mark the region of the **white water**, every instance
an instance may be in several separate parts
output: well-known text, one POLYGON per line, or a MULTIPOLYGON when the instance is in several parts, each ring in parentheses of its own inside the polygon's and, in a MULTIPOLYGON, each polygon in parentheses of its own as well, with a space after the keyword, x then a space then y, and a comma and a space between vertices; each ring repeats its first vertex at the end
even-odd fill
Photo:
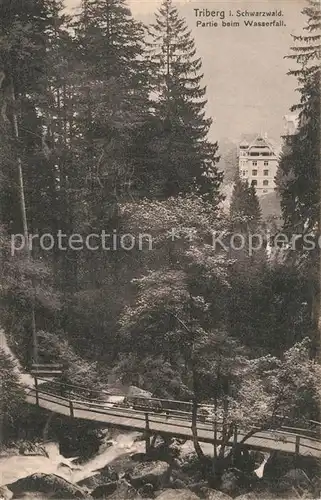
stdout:
POLYGON ((76 465, 72 463, 73 458, 69 459, 64 458, 59 452, 59 446, 55 443, 47 443, 44 447, 48 454, 49 458, 42 456, 25 456, 21 455, 6 457, 0 457, 0 486, 9 484, 19 479, 35 473, 55 474, 73 483, 94 475, 95 471, 107 465, 117 458, 126 454, 143 451, 144 443, 134 441, 138 434, 137 433, 119 434, 115 439, 113 445, 91 460, 82 465, 76 465))
MULTIPOLYGON (((72 459, 65 459, 59 452, 59 447, 57 443, 48 443, 44 446, 49 458, 42 456, 27 456, 21 455, 0 457, 0 486, 10 483, 34 473, 56 474, 72 482, 77 482, 88 477, 92 476, 97 469, 104 467, 115 459, 126 454, 142 451, 143 443, 134 441, 138 434, 137 432, 119 434, 113 441, 113 445, 108 448, 87 463, 80 466, 72 463, 72 459)), ((34 387, 34 379, 28 374, 23 372, 21 365, 9 347, 4 334, 3 330, 0 330, 0 348, 10 355, 15 362, 17 372, 23 385, 29 387, 34 387)))
MULTIPOLYGON (((107 465, 117 458, 124 455, 136 452, 141 452, 144 448, 144 443, 134 441, 138 434, 136 431, 131 433, 119 434, 115 439, 112 446, 108 448, 91 460, 81 466, 73 464, 71 459, 67 459, 60 455, 58 443, 48 443, 44 446, 47 452, 49 458, 42 456, 25 456, 21 455, 8 457, 0 457, 0 486, 10 483, 34 473, 56 474, 74 483, 94 475, 97 470, 107 465)), ((24 373, 18 361, 8 346, 3 330, 0 330, 0 347, 15 360, 17 369, 22 384, 28 387, 33 387, 34 381, 32 377, 28 374, 24 373)), ((264 460, 260 466, 254 471, 260 479, 263 475, 264 467, 268 459, 270 454, 267 453, 264 460)), ((182 452, 187 454, 193 451, 193 446, 191 441, 187 441, 182 448, 182 452)), ((213 451, 212 445, 202 444, 203 451, 207 454, 212 455, 213 451)))
POLYGON ((270 457, 271 454, 269 453, 264 453, 264 460, 261 464, 254 472, 258 477, 259 478, 263 478, 264 468, 267 462, 270 457))
POLYGON ((0 349, 4 350, 15 362, 16 366, 16 370, 19 375, 21 383, 25 386, 29 387, 33 387, 34 385, 34 381, 32 377, 28 374, 27 373, 23 373, 23 370, 19 362, 9 347, 4 333, 3 330, 0 330, 0 349))

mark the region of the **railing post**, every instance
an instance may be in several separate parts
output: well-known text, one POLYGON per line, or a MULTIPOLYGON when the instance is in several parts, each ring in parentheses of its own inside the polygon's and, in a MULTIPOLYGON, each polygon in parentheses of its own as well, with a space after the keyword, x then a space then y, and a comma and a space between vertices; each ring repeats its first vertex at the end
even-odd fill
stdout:
POLYGON ((146 453, 147 455, 150 451, 150 430, 149 421, 149 417, 148 413, 145 413, 145 439, 146 449, 146 453))
POLYGON ((296 435, 295 444, 295 458, 297 459, 299 457, 300 443, 300 435, 296 435))
POLYGON ((74 417, 74 412, 73 401, 71 400, 69 400, 70 416, 73 417, 74 417))
POLYGON ((237 445, 238 440, 237 439, 238 434, 237 429, 237 425, 234 426, 233 442, 233 446, 236 447, 237 445))
POLYGON ((35 392, 36 396, 36 403, 39 407, 39 400, 38 385, 38 381, 37 377, 34 377, 35 392))

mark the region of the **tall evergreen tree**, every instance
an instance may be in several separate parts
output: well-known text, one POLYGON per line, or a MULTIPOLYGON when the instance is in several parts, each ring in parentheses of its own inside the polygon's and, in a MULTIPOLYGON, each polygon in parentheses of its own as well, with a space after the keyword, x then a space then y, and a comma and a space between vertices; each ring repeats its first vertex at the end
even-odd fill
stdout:
POLYGON ((321 55, 321 36, 319 32, 321 27, 321 14, 319 2, 312 0, 308 0, 308 5, 302 12, 307 18, 307 24, 303 29, 309 33, 299 36, 293 36, 296 45, 291 48, 292 52, 287 58, 295 61, 300 67, 289 71, 289 75, 295 76, 299 82, 298 90, 300 94, 300 102, 290 109, 299 113, 299 127, 297 133, 286 138, 280 163, 277 181, 279 192, 281 196, 281 206, 286 227, 296 232, 313 229, 319 224, 320 208, 320 78, 319 62, 321 55))
POLYGON ((230 216, 233 224, 236 225, 247 226, 248 228, 255 229, 261 221, 261 207, 255 189, 253 185, 249 186, 247 181, 243 182, 237 174, 234 185, 230 208, 230 216))
MULTIPOLYGON (((308 18, 304 29, 306 33, 300 36, 293 37, 296 44, 292 48, 292 53, 287 58, 296 62, 299 67, 289 71, 289 75, 297 77, 300 96, 300 102, 292 107, 292 111, 299 112, 299 125, 295 134, 286 138, 280 163, 277 181, 278 189, 281 196, 281 205, 285 228, 290 235, 307 233, 314 234, 316 243, 320 235, 320 68, 319 63, 321 55, 321 14, 319 1, 314 0, 307 0, 308 6, 301 12, 308 18)), ((320 300, 320 251, 318 243, 313 251, 307 251, 303 248, 296 246, 297 252, 290 252, 289 258, 301 276, 309 285, 306 298, 312 324, 309 334, 315 339, 314 348, 318 345, 321 331, 320 300)))
MULTIPOLYGON (((0 65, 2 89, 1 120, 4 136, 7 140, 8 152, 2 160, 3 173, 5 173, 7 190, 6 196, 2 198, 3 206, 1 223, 5 225, 7 231, 13 233, 22 232, 27 243, 29 233, 36 229, 34 205, 39 209, 39 200, 43 195, 43 191, 47 183, 37 182, 39 164, 36 160, 39 152, 42 148, 42 131, 37 108, 45 87, 48 40, 48 33, 54 24, 51 9, 51 1, 41 0, 29 0, 22 5, 20 1, 2 2, 0 8, 0 65)), ((27 258, 24 262, 24 269, 22 273, 22 263, 17 263, 16 274, 20 276, 20 281, 15 289, 16 303, 24 296, 22 309, 20 304, 11 315, 20 314, 24 340, 28 346, 33 345, 34 349, 32 354, 33 362, 37 361, 37 336, 36 313, 42 306, 35 282, 40 268, 33 262, 30 250, 26 244, 27 258)), ((41 169, 41 175, 45 172, 41 169)))
POLYGON ((136 130, 144 123, 147 98, 145 85, 146 77, 144 70, 143 55, 144 48, 143 43, 144 32, 142 24, 134 20, 124 0, 91 0, 84 2, 80 17, 75 25, 76 35, 75 39, 78 49, 78 60, 82 66, 83 76, 80 80, 78 101, 79 105, 79 126, 83 159, 85 166, 85 180, 90 191, 96 193, 96 217, 100 218, 112 200, 116 202, 124 197, 128 197, 134 174, 134 162, 131 154, 136 130))
POLYGON ((201 59, 196 56, 196 50, 194 41, 184 19, 180 17, 171 0, 164 0, 161 7, 156 15, 156 22, 149 27, 149 40, 148 44, 153 73, 152 85, 154 98, 153 107, 158 120, 151 146, 154 156, 150 166, 154 172, 155 180, 160 186, 159 197, 175 196, 179 193, 185 193, 197 190, 201 194, 217 202, 219 197, 218 192, 222 178, 222 174, 218 172, 216 165, 217 161, 217 143, 210 143, 208 135, 212 121, 205 117, 206 96, 206 87, 202 86, 201 59))

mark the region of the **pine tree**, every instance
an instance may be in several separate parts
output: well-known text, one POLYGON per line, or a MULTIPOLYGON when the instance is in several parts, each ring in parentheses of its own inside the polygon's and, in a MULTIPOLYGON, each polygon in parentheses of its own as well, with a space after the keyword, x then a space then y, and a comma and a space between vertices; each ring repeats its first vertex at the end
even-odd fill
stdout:
POLYGON ((147 94, 144 84, 146 80, 143 58, 143 42, 144 32, 142 24, 134 20, 124 0, 90 0, 83 3, 82 13, 75 25, 76 35, 76 43, 78 47, 78 60, 82 66, 83 77, 80 81, 78 98, 80 115, 78 120, 81 136, 83 158, 85 165, 85 180, 90 191, 94 191, 97 198, 96 217, 101 217, 112 199, 114 203, 123 197, 128 197, 134 174, 134 159, 131 154, 136 131, 144 122, 144 115, 147 108, 147 94))
POLYGON ((299 69, 289 70, 289 75, 295 76, 299 82, 298 90, 300 94, 300 102, 290 109, 299 113, 299 127, 297 133, 292 136, 286 138, 280 163, 277 182, 279 192, 281 196, 281 206, 286 228, 295 232, 314 229, 319 220, 320 200, 319 186, 320 182, 320 70, 319 63, 321 52, 321 36, 318 32, 321 26, 321 15, 319 2, 312 0, 308 0, 308 6, 301 12, 308 17, 305 29, 309 33, 301 36, 293 36, 294 40, 297 44, 291 48, 293 53, 286 57, 299 63, 299 69))
POLYGON ((222 178, 222 174, 218 172, 216 165, 217 161, 217 143, 211 143, 208 139, 208 134, 212 121, 205 117, 206 96, 206 88, 202 86, 201 59, 196 57, 196 50, 194 41, 184 19, 180 17, 171 0, 164 0, 160 9, 156 15, 156 22, 149 27, 149 55, 153 73, 152 86, 155 99, 152 103, 158 122, 154 129, 156 133, 152 139, 151 149, 154 153, 153 160, 150 164, 155 176, 155 182, 161 186, 159 197, 175 196, 179 193, 187 193, 195 190, 217 203, 219 198, 218 191, 222 178))
MULTIPOLYGON (((41 193, 41 186, 35 184, 35 178, 30 171, 30 164, 34 161, 37 144, 42 136, 39 126, 36 107, 37 97, 42 91, 46 72, 47 31, 52 24, 51 13, 45 0, 29 0, 22 5, 19 1, 2 2, 0 8, 0 64, 2 91, 1 113, 2 123, 10 148, 10 152, 4 161, 3 169, 6 173, 7 186, 9 191, 5 204, 6 208, 11 210, 2 212, 2 223, 6 225, 8 230, 22 233, 27 243, 30 231, 34 226, 30 208, 33 204, 33 200, 36 193, 41 193), (13 201, 13 206, 8 205, 13 201)), ((31 291, 27 296, 24 313, 28 315, 28 324, 26 328, 32 338, 33 351, 32 355, 33 361, 37 362, 36 292, 35 279, 37 271, 32 260, 32 253, 26 244, 27 259, 25 263, 27 280, 31 282, 31 291)))
POLYGON ((249 186, 247 181, 243 182, 237 174, 234 185, 230 208, 230 215, 233 226, 245 227, 253 229, 257 228, 261 220, 261 209, 254 185, 249 186))
MULTIPOLYGON (((307 0, 309 5, 301 12, 308 18, 304 29, 307 34, 293 37, 296 45, 292 47, 292 53, 286 57, 296 62, 299 68, 289 71, 289 75, 296 77, 298 81, 298 90, 300 94, 300 102, 292 107, 292 111, 299 112, 299 125, 295 134, 286 138, 280 163, 277 181, 278 189, 281 196, 281 205, 285 228, 290 235, 296 234, 313 233, 317 242, 320 235, 320 68, 319 63, 321 55, 321 14, 319 1, 313 0, 307 0)), ((310 313, 311 327, 308 334, 315 339, 314 348, 319 344, 321 327, 320 320, 320 285, 319 281, 320 259, 320 251, 318 243, 314 251, 307 251, 303 248, 296 247, 297 252, 290 252, 289 259, 296 267, 302 281, 306 281, 309 285, 306 296, 307 308, 310 313)))

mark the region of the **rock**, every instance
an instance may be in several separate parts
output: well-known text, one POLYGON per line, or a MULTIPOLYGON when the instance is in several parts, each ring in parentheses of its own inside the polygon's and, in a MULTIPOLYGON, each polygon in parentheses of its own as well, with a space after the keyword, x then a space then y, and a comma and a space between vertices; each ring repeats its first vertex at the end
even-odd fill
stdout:
POLYGON ((157 500, 199 500, 199 497, 192 492, 188 489, 165 489, 161 494, 157 496, 157 500))
MULTIPOLYGON (((25 493, 18 496, 20 497, 13 497, 15 498, 19 498, 19 500, 48 500, 49 497, 46 494, 46 497, 43 493, 35 492, 27 492, 25 493)), ((55 497, 51 497, 50 495, 50 498, 57 498, 55 497)))
POLYGON ((139 433, 141 434, 137 434, 139 435, 135 437, 134 442, 138 442, 146 440, 145 439, 144 433, 139 433))
POLYGON ((102 485, 105 485, 109 483, 116 483, 119 479, 119 474, 108 465, 104 467, 96 470, 95 470, 92 476, 86 478, 78 482, 78 486, 88 488, 92 490, 102 485))
POLYGON ((94 490, 91 494, 93 498, 108 498, 108 500, 137 500, 142 498, 138 493, 129 483, 124 480, 120 480, 115 483, 111 483, 104 485, 100 486, 94 490))
POLYGON ((145 462, 137 465, 134 469, 128 476, 130 482, 135 488, 139 488, 148 483, 152 484, 156 488, 162 488, 166 483, 169 479, 169 465, 165 462, 158 461, 156 462, 145 462))
POLYGON ((172 480, 176 480, 176 479, 182 482, 184 485, 183 490, 189 483, 193 482, 191 480, 191 478, 188 474, 181 471, 181 469, 173 469, 171 472, 171 474, 172 480))
POLYGON ((1 486, 0 489, 0 500, 11 500, 13 496, 13 492, 9 490, 6 486, 1 486))
POLYGON ((185 489, 187 486, 187 484, 181 480, 179 479, 174 479, 173 481, 172 479, 170 486, 174 489, 185 489))
MULTIPOLYGON (((234 498, 234 500, 273 500, 280 499, 279 495, 276 494, 278 493, 273 492, 268 489, 261 489, 242 494, 234 498)), ((292 492, 292 497, 293 495, 293 490, 292 492)))
POLYGON ((257 450, 252 450, 248 452, 250 453, 249 454, 253 460, 257 468, 258 467, 263 463, 265 459, 266 459, 268 454, 257 450))
POLYGON ((94 498, 105 498, 111 495, 116 491, 117 487, 117 482, 109 482, 111 483, 104 484, 99 486, 92 491, 91 496, 94 498))
POLYGON ((201 498, 203 498, 206 500, 231 500, 231 496, 227 495, 221 491, 215 490, 210 490, 209 488, 207 492, 202 493, 204 494, 205 493, 205 496, 201 498))
POLYGON ((293 465, 294 461, 293 457, 289 454, 284 453, 277 451, 273 451, 270 455, 265 465, 263 474, 263 478, 269 480, 273 485, 277 479, 278 479, 289 470, 293 469, 293 465))
POLYGON ((80 487, 71 483, 64 479, 54 474, 49 474, 38 473, 28 476, 6 486, 13 492, 14 496, 20 496, 24 493, 33 492, 43 493, 49 495, 55 494, 55 498, 67 498, 71 499, 78 498, 86 498, 87 496, 86 492, 80 487))
POLYGON ((204 498, 206 500, 231 500, 231 497, 220 491, 207 488, 203 488, 201 493, 202 493, 201 499, 202 498, 204 498))
POLYGON ((148 455, 149 459, 156 461, 165 461, 171 463, 173 462, 173 460, 178 458, 180 454, 180 448, 178 445, 174 444, 169 440, 165 441, 163 440, 160 442, 156 443, 156 445, 150 450, 148 455))
POLYGON ((304 471, 300 469, 292 469, 282 476, 279 481, 278 485, 280 490, 289 490, 293 488, 293 487, 297 488, 298 487, 304 490, 309 490, 313 487, 312 483, 304 471))
MULTIPOLYGON (((137 462, 133 461, 131 457, 128 455, 121 455, 109 463, 108 468, 113 471, 117 473, 119 476, 119 478, 123 477, 129 473, 131 473, 137 466, 137 462)), ((104 469, 100 469, 100 471, 102 470, 104 469)))
POLYGON ((223 473, 221 480, 220 490, 224 493, 230 496, 235 496, 240 493, 238 477, 234 471, 228 470, 223 473))
POLYGON ((189 484, 188 487, 191 491, 195 493, 196 495, 201 496, 204 489, 205 488, 206 488, 208 483, 205 481, 201 481, 201 482, 189 484))
POLYGON ((235 497, 234 500, 257 500, 259 498, 256 493, 251 492, 235 497))
POLYGON ((133 461, 138 462, 142 462, 146 461, 147 457, 145 453, 135 453, 131 455, 130 456, 130 457, 133 461))
POLYGON ((142 498, 154 498, 154 488, 152 484, 148 483, 138 490, 139 496, 140 494, 142 498))

